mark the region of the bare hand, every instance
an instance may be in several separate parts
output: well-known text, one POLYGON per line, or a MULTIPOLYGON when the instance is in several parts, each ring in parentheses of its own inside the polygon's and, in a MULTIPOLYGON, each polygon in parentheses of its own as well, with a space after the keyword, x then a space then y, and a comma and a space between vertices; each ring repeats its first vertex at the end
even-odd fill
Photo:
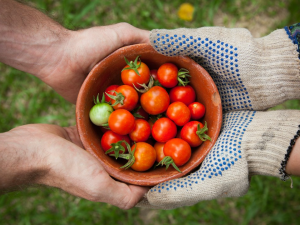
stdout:
POLYGON ((27 125, 16 128, 8 132, 1 134, 0 140, 10 144, 5 145, 4 149, 0 148, 1 157, 0 160, 0 174, 1 180, 0 191, 12 189, 18 186, 36 184, 42 184, 59 188, 73 195, 93 201, 109 203, 123 209, 129 209, 136 205, 146 192, 148 188, 130 185, 116 181, 109 176, 97 159, 82 149, 82 145, 75 127, 64 128, 54 125, 37 124, 35 125, 27 125))
POLYGON ((51 65, 43 71, 44 76, 40 77, 44 82, 48 84, 53 88, 61 95, 70 102, 75 103, 80 88, 85 78, 94 65, 119 48, 128 45, 149 42, 149 31, 138 29, 126 23, 120 23, 118 24, 99 27, 95 27, 83 30, 75 31, 71 31, 66 43, 63 46, 63 52, 59 54, 60 60, 55 64, 51 65))

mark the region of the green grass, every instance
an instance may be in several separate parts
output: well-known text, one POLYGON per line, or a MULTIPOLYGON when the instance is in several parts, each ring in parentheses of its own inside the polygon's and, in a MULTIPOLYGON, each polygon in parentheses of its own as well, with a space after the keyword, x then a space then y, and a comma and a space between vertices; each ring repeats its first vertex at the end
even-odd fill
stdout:
MULTIPOLYGON (((249 191, 244 197, 201 202, 193 206, 168 211, 158 210, 147 210, 135 208, 127 211, 122 210, 108 204, 91 202, 70 195, 57 189, 41 187, 33 187, 0 196, 0 224, 18 224, 22 225, 37 224, 132 224, 190 224, 285 224, 299 224, 298 219, 300 208, 300 196, 298 191, 300 187, 300 178, 293 178, 294 188, 290 189, 290 181, 283 182, 275 178, 267 177, 253 177, 249 191)), ((27 3, 37 7, 68 28, 77 29, 98 25, 105 25, 120 22, 127 22, 142 29, 190 27, 213 26, 214 22, 222 13, 225 26, 233 27, 243 20, 247 22, 255 22, 256 17, 267 17, 272 23, 265 25, 266 34, 274 29, 300 21, 298 0, 275 1, 271 0, 260 1, 236 0, 223 1, 219 0, 190 1, 196 8, 194 19, 192 22, 181 21, 177 16, 177 9, 183 1, 173 0, 160 1, 138 0, 120 0, 116 1, 104 0, 63 0, 59 1, 41 0, 33 0, 27 3), (278 13, 285 10, 286 17, 278 18, 278 13)), ((51 123, 66 126, 75 124, 75 107, 63 99, 46 85, 33 76, 0 64, 0 110, 1 114, 0 123, 0 131, 4 132, 19 125, 31 123, 51 123)), ((273 109, 300 109, 300 102, 296 100, 289 100, 273 109)))

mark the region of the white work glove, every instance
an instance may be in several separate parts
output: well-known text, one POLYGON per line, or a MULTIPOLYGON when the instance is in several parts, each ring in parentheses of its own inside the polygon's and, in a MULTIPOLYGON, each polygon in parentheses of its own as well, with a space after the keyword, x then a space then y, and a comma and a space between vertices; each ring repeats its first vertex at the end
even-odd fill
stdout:
POLYGON ((236 28, 232 29, 217 27, 204 27, 197 29, 189 29, 183 28, 172 30, 155 30, 151 31, 150 38, 151 44, 159 53, 170 56, 183 55, 191 57, 208 71, 217 86, 222 99, 223 111, 248 110, 263 110, 272 107, 289 99, 300 99, 300 73, 299 75, 300 66, 297 49, 297 45, 294 44, 284 29, 277 30, 265 37, 261 38, 253 38, 248 30, 243 28, 236 28))
POLYGON ((264 110, 276 105, 288 99, 300 98, 300 61, 298 57, 297 48, 291 34, 283 30, 277 30, 265 37, 254 39, 247 29, 231 29, 215 27, 207 27, 197 29, 153 30, 150 35, 151 44, 159 53, 171 56, 178 55, 186 55, 192 58, 209 72, 216 84, 221 96, 224 115, 221 133, 216 143, 203 162, 199 170, 186 177, 164 182, 150 189, 143 200, 137 205, 141 207, 171 209, 195 204, 200 201, 226 197, 236 197, 244 195, 248 189, 251 176, 256 174, 279 177, 284 180, 288 177, 285 171, 287 161, 295 141, 299 135, 300 111, 293 110, 261 112, 253 110, 264 110))

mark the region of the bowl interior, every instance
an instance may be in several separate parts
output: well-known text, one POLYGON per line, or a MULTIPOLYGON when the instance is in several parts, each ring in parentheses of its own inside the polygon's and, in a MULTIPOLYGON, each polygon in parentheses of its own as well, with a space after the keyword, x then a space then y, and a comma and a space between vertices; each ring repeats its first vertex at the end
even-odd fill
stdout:
POLYGON ((82 86, 77 100, 76 111, 77 128, 81 139, 85 149, 97 158, 111 176, 126 183, 145 186, 152 186, 164 181, 180 177, 187 174, 200 165, 216 141, 220 131, 222 119, 222 112, 220 96, 216 87, 209 74, 199 65, 189 58, 181 56, 171 57, 165 56, 158 53, 148 44, 140 44, 121 48, 110 55, 95 66, 89 74, 82 86), (199 147, 193 149, 191 158, 185 166, 180 167, 181 173, 170 167, 167 171, 164 166, 144 172, 137 172, 131 169, 120 169, 120 166, 124 165, 124 161, 117 161, 112 157, 105 155, 100 143, 101 139, 101 133, 99 127, 92 124, 89 118, 89 112, 93 105, 93 97, 103 93, 108 86, 114 84, 122 84, 121 79, 121 71, 126 64, 124 58, 125 57, 132 62, 136 56, 140 56, 141 60, 148 65, 150 69, 156 69, 164 63, 169 62, 174 63, 179 68, 185 68, 189 70, 191 75, 190 84, 196 91, 197 100, 206 106, 206 112, 202 122, 206 121, 209 130, 207 134, 211 137, 212 141, 206 141, 199 147))

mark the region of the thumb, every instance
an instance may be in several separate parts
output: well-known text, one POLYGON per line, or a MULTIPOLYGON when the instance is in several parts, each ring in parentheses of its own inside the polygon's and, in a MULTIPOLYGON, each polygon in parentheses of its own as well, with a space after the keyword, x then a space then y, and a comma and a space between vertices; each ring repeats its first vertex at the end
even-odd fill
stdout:
POLYGON ((128 45, 143 43, 149 43, 149 37, 150 31, 137 28, 127 23, 120 23, 112 25, 111 24, 111 28, 114 29, 120 40, 119 44, 120 46, 119 47, 125 46, 128 45))

